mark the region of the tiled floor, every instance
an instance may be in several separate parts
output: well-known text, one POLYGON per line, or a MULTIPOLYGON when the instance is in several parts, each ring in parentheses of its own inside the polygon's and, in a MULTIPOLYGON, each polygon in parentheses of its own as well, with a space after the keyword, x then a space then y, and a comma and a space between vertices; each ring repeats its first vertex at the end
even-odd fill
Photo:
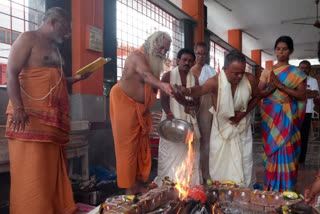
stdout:
MULTIPOLYGON (((297 188, 296 192, 303 193, 304 188, 308 185, 312 183, 316 174, 318 170, 318 167, 314 165, 310 165, 307 161, 304 167, 300 167, 298 171, 298 177, 297 188)), ((253 154, 254 158, 254 170, 256 174, 256 179, 259 184, 263 184, 264 169, 265 169, 263 164, 262 163, 261 154, 257 155, 259 156, 254 156, 257 154, 253 154)), ((257 132, 257 133, 253 134, 254 147, 257 147, 258 144, 261 144, 261 133, 257 132)), ((320 145, 320 137, 311 139, 308 141, 312 140, 313 143, 319 143, 320 145)), ((253 149, 254 152, 260 152, 260 149, 254 148, 253 149)))
MULTIPOLYGON (((304 188, 308 185, 312 183, 314 179, 317 172, 317 169, 314 169, 306 167, 304 169, 300 169, 298 172, 297 193, 303 193, 304 188)), ((257 183, 262 184, 263 182, 264 171, 264 167, 262 164, 260 165, 255 166, 255 171, 256 175, 257 183)))

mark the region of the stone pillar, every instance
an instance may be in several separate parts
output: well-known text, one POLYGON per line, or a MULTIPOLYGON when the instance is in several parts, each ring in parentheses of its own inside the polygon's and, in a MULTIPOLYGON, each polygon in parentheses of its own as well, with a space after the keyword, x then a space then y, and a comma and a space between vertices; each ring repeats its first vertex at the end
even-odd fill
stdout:
POLYGON ((182 1, 182 9, 188 14, 194 18, 198 22, 197 26, 194 31, 194 44, 198 42, 202 42, 204 39, 204 0, 193 0, 188 1, 184 0, 186 1, 182 1))
MULTIPOLYGON (((88 49, 90 27, 103 31, 104 23, 104 0, 94 0, 90 1, 84 0, 71 0, 72 6, 72 72, 75 76, 76 71, 100 57, 104 57, 103 48, 103 44, 101 44, 101 51, 88 49)), ((103 68, 99 68, 87 79, 74 84, 72 88, 71 103, 71 116, 72 120, 87 120, 91 122, 102 122, 106 120, 106 99, 103 95, 103 68)), ((103 38, 109 36, 103 34, 103 38)), ((116 60, 114 57, 112 60, 116 60)))
POLYGON ((261 50, 259 49, 255 50, 251 50, 251 59, 259 66, 256 66, 255 71, 255 75, 258 80, 260 79, 261 73, 261 50))
POLYGON ((265 68, 267 68, 272 67, 274 63, 273 60, 268 60, 270 61, 266 61, 265 64, 265 68))
POLYGON ((184 30, 184 34, 185 48, 188 48, 193 50, 194 44, 194 28, 193 23, 189 20, 183 20, 184 30))
POLYGON ((112 60, 104 66, 104 94, 109 97, 109 93, 113 85, 117 83, 117 40, 116 25, 117 21, 116 6, 117 1, 115 0, 104 0, 104 56, 105 58, 109 57, 113 59, 112 60))
POLYGON ((242 52, 242 31, 239 29, 235 29, 233 30, 228 30, 228 42, 231 46, 235 48, 239 51, 242 52))

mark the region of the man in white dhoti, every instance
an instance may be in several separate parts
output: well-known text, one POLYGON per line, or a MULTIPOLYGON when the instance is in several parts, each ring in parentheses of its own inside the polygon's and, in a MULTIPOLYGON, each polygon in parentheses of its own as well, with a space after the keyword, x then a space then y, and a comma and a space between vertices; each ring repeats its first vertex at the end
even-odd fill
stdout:
MULTIPOLYGON (((165 93, 161 93, 161 102, 163 111, 162 116, 162 120, 175 118, 184 120, 193 125, 194 131, 194 159, 193 174, 191 182, 191 185, 199 185, 202 180, 201 177, 201 173, 199 165, 200 160, 200 156, 199 152, 200 148, 200 134, 196 117, 186 113, 185 107, 177 102, 174 98, 168 97, 165 93)), ((188 152, 188 144, 182 143, 170 142, 160 137, 159 147, 158 166, 158 174, 154 181, 156 184, 161 185, 163 177, 169 176, 170 179, 175 180, 175 173, 178 167, 180 167, 188 152)), ((198 84, 196 79, 190 71, 195 59, 195 56, 192 50, 186 49, 184 48, 179 51, 177 57, 177 66, 171 71, 164 74, 161 81, 186 87, 192 87, 198 84)))
POLYGON ((212 126, 210 139, 209 168, 210 175, 213 180, 224 181, 231 180, 244 187, 252 186, 252 135, 251 133, 249 113, 255 106, 259 100, 259 94, 255 77, 251 74, 245 72, 246 62, 244 55, 237 51, 232 51, 226 55, 223 70, 215 76, 209 79, 201 86, 197 86, 189 88, 180 87, 183 92, 186 96, 197 97, 208 93, 212 93, 213 107, 211 110, 213 114, 212 126))
MULTIPOLYGON (((212 119, 212 114, 209 110, 212 106, 212 94, 206 94, 200 97, 200 102, 198 118, 199 126, 201 135, 200 142, 200 166, 202 173, 203 179, 206 180, 210 178, 209 171, 209 146, 211 129, 212 119)), ((205 42, 200 42, 195 45, 194 50, 196 58, 196 64, 191 68, 191 72, 192 72, 194 76, 198 78, 199 84, 200 86, 204 84, 206 80, 216 75, 216 71, 209 65, 205 63, 208 57, 208 47, 205 42)))

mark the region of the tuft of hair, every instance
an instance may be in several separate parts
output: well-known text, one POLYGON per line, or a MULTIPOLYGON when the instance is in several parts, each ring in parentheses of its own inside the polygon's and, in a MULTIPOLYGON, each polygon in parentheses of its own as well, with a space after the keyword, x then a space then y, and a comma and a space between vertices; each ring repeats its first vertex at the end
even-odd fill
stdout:
POLYGON ((193 62, 195 60, 195 56, 194 52, 190 49, 186 48, 181 48, 183 49, 180 49, 177 55, 177 58, 180 59, 181 59, 182 55, 184 54, 188 54, 192 55, 193 59, 193 62))
POLYGON ((282 42, 287 44, 288 48, 291 51, 289 52, 293 52, 294 48, 293 41, 291 37, 289 36, 280 36, 276 41, 274 47, 275 50, 276 48, 278 44, 278 43, 282 42))
POLYGON ((152 34, 146 39, 144 45, 143 43, 144 51, 145 53, 151 55, 162 45, 164 40, 166 40, 170 42, 172 41, 170 35, 166 32, 161 31, 157 31, 152 34))
POLYGON ((71 18, 69 14, 63 9, 59 7, 53 7, 49 9, 48 9, 45 13, 42 19, 42 23, 46 23, 52 20, 55 20, 59 22, 70 22, 71 20, 71 18))
POLYGON ((244 55, 240 52, 236 50, 233 50, 231 51, 225 56, 224 61, 224 68, 228 67, 231 64, 235 61, 243 63, 246 63, 246 59, 244 55))
POLYGON ((194 51, 196 51, 197 47, 204 47, 208 52, 208 47, 206 43, 204 42, 200 42, 196 43, 196 45, 194 47, 194 51))

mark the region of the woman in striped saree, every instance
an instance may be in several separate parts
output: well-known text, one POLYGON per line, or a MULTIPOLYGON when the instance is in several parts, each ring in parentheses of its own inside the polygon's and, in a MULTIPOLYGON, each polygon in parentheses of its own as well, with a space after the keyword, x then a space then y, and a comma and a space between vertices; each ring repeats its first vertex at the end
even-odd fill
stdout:
POLYGON ((260 78, 259 87, 263 98, 261 106, 262 126, 262 138, 264 146, 264 153, 263 162, 266 168, 264 178, 264 189, 268 190, 279 191, 293 190, 297 180, 297 167, 300 150, 301 138, 299 129, 303 120, 305 104, 305 82, 306 74, 294 66, 288 64, 289 57, 293 51, 293 42, 291 38, 287 36, 280 36, 275 43, 275 52, 277 59, 277 63, 271 68, 265 69, 260 78))

